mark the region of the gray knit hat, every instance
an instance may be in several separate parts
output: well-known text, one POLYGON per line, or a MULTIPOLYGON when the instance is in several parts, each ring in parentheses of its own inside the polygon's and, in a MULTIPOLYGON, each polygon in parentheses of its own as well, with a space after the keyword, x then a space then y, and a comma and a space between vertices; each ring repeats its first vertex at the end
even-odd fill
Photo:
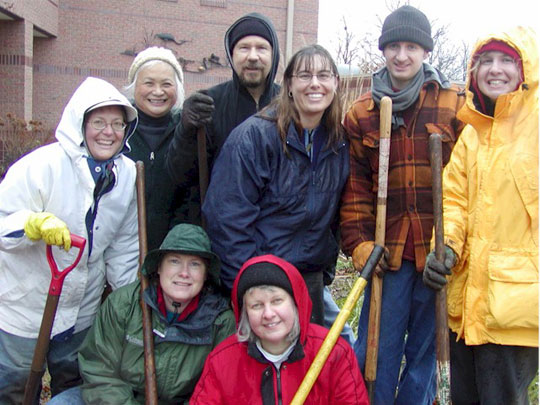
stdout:
POLYGON ((433 51, 433 40, 431 36, 431 25, 425 14, 419 10, 409 5, 405 5, 397 9, 387 16, 383 24, 382 33, 379 39, 379 49, 383 50, 387 44, 394 42, 406 41, 416 43, 426 50, 433 51))
POLYGON ((165 62, 172 66, 179 78, 181 83, 184 83, 183 71, 177 59, 171 50, 166 48, 153 46, 155 47, 149 47, 137 54, 129 70, 128 77, 128 83, 132 83, 139 68, 145 63, 153 60, 157 60, 165 62))

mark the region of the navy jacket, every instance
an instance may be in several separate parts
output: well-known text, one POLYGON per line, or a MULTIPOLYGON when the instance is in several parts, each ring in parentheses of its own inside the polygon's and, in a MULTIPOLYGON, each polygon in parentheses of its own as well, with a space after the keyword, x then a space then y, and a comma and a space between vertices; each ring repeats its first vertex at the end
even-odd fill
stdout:
POLYGON ((287 154, 285 151, 275 123, 258 115, 250 118, 233 130, 224 145, 212 171, 211 181, 203 207, 203 211, 213 251, 222 259, 221 280, 230 291, 236 275, 244 262, 254 256, 271 253, 290 262, 301 271, 321 271, 334 265, 338 250, 338 244, 332 229, 338 210, 341 192, 349 172, 348 141, 342 141, 330 148, 326 147, 327 135, 324 127, 319 127, 316 134, 322 146, 313 165, 294 125, 290 125, 287 137, 287 154))

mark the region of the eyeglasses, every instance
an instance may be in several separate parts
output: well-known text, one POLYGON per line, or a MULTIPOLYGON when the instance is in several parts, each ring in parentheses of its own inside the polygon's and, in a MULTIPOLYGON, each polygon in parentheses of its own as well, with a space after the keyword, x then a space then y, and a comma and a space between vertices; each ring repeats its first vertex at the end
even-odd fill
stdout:
POLYGON ((311 82, 311 81, 314 76, 321 82, 326 82, 330 80, 334 77, 333 73, 329 71, 324 71, 314 74, 310 72, 305 71, 295 74, 291 76, 296 77, 297 77, 299 81, 304 82, 311 82))
POLYGON ((109 124, 114 132, 120 132, 124 130, 127 126, 124 122, 120 120, 114 121, 110 124, 105 121, 105 120, 98 118, 89 121, 90 126, 94 129, 100 131, 104 130, 109 124))

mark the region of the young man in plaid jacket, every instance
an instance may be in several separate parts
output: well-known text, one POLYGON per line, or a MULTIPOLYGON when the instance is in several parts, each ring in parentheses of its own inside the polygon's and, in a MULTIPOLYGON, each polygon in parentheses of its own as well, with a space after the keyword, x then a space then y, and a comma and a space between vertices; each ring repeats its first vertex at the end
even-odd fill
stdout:
MULTIPOLYGON (((393 12, 385 19, 379 41, 379 48, 383 53, 387 65, 374 74, 372 90, 355 101, 346 115, 344 125, 350 136, 350 177, 344 191, 341 212, 341 231, 343 252, 352 256, 356 270, 362 268, 374 245, 379 163, 379 105, 382 97, 389 96, 393 102, 389 170, 385 245, 388 251, 377 269, 377 276, 384 276, 375 398, 375 404, 432 404, 435 395, 436 381, 434 292, 422 284, 422 273, 431 238, 433 221, 431 178, 428 143, 430 133, 442 134, 444 165, 448 162, 452 148, 464 124, 456 119, 456 113, 465 101, 464 94, 456 87, 452 86, 441 72, 424 62, 433 47, 430 24, 425 14, 410 6, 403 6, 393 12), (406 365, 400 377, 400 368, 405 355, 406 365)), ((365 366, 371 283, 366 290, 355 348, 362 372, 365 366)))

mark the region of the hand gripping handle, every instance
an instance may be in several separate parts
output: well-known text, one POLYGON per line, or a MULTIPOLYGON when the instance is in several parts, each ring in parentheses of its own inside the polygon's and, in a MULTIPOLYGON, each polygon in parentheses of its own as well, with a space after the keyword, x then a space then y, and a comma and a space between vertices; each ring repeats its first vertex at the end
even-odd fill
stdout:
POLYGON ((79 252, 74 262, 69 266, 60 272, 54 258, 51 245, 47 245, 46 252, 47 256, 47 260, 49 264, 51 271, 52 277, 49 289, 49 294, 60 296, 64 280, 68 273, 76 267, 80 260, 82 256, 86 243, 86 239, 80 236, 74 234, 70 234, 72 247, 76 247, 79 248, 79 252))

